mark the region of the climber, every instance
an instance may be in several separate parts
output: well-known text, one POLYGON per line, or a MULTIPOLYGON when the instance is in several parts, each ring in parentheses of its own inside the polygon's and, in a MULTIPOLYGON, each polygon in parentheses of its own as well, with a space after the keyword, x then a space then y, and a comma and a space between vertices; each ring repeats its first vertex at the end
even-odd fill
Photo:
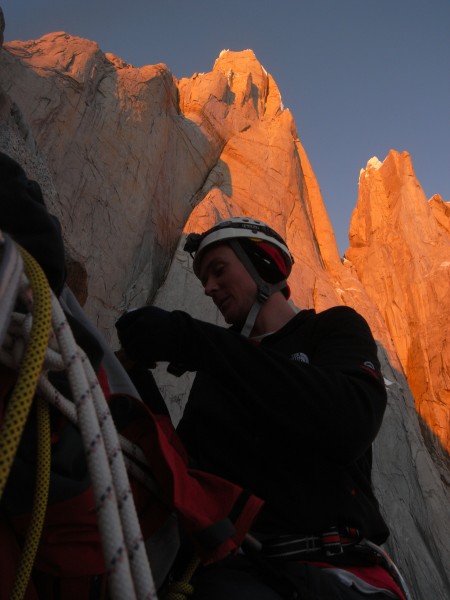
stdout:
POLYGON ((401 590, 370 545, 363 542, 383 543, 389 534, 371 487, 371 446, 380 427, 386 404, 386 394, 374 339, 365 320, 351 308, 340 306, 317 313, 311 309, 297 311, 289 300, 290 290, 287 281, 294 261, 283 239, 271 228, 257 219, 239 217, 227 219, 202 234, 189 234, 184 249, 194 256, 193 270, 231 328, 225 328, 198 320, 181 311, 169 312, 150 305, 124 314, 116 324, 119 340, 128 359, 148 367, 161 360, 197 373, 178 432, 194 466, 240 485, 263 500, 264 505, 241 552, 198 570, 192 579, 195 600, 313 598, 372 599, 405 598, 401 590))

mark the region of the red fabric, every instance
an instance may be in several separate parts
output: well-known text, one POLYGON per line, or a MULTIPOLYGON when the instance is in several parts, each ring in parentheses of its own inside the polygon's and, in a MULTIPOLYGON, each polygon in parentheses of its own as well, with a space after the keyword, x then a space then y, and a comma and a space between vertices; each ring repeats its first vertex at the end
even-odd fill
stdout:
MULTIPOLYGON (((21 550, 12 531, 4 517, 0 513, 0 600, 9 600, 10 598, 21 555, 21 550)), ((34 586, 30 584, 23 600, 39 600, 34 586)))
POLYGON ((161 490, 161 496, 165 504, 177 512, 181 527, 191 536, 198 553, 205 563, 213 562, 221 559, 239 548, 252 523, 263 505, 263 501, 254 496, 249 496, 234 524, 236 534, 219 545, 212 551, 199 545, 196 535, 213 525, 227 518, 239 498, 243 490, 239 487, 219 477, 189 468, 186 453, 178 436, 169 419, 165 416, 153 415, 143 404, 139 404, 138 409, 141 415, 121 433, 138 445, 144 452, 151 466, 151 471, 161 490))
POLYGON ((348 566, 350 567, 345 567, 345 569, 375 587, 383 588, 391 591, 397 594, 402 600, 406 600, 405 596, 388 571, 381 566, 361 567, 356 567, 348 566))
MULTIPOLYGON (((38 553, 35 562, 36 569, 52 575, 59 576, 76 577, 103 573, 105 569, 100 538, 98 530, 94 499, 92 489, 88 488, 82 495, 48 506, 38 553)), ((12 520, 12 525, 18 539, 23 539, 26 533, 30 515, 15 516, 12 520)))
POLYGON ((369 584, 375 587, 385 589, 397 594, 401 600, 406 600, 405 596, 400 588, 396 583, 390 573, 383 567, 379 565, 367 566, 369 567, 361 566, 334 565, 324 562, 314 562, 313 565, 324 568, 338 568, 350 572, 369 584))
MULTIPOLYGON (((271 244, 266 242, 259 242, 258 247, 259 248, 263 249, 265 253, 269 255, 275 263, 280 272, 287 278, 287 267, 280 250, 271 244)), ((289 299, 291 292, 289 285, 286 282, 286 286, 283 291, 285 295, 286 299, 289 299)))
MULTIPOLYGON (((33 578, 28 585, 23 600, 84 600, 90 598, 92 579, 90 575, 74 577, 66 576, 64 571, 56 580, 54 575, 44 572, 39 572, 34 569, 33 578)), ((10 600, 11 594, 18 569, 21 555, 21 550, 12 529, 4 518, 0 514, 0 600, 10 600)), ((66 548, 58 545, 55 549, 52 560, 58 560, 58 556, 63 557, 62 564, 66 561, 66 548)), ((103 578, 101 599, 105 597, 106 591, 106 578, 103 578)), ((83 563, 86 558, 82 554, 83 560, 77 554, 76 559, 77 563, 83 563)), ((38 556, 41 556, 42 546, 40 546, 38 556)))
POLYGON ((106 576, 98 585, 90 576, 82 577, 65 577, 56 579, 44 573, 35 573, 33 575, 33 580, 40 600, 87 600, 93 597, 92 588, 98 590, 98 594, 94 596, 96 600, 102 600, 106 599, 106 576))
POLYGON ((259 242, 257 247, 263 249, 265 253, 269 255, 272 258, 280 272, 285 276, 287 276, 287 268, 284 260, 280 251, 276 247, 269 243, 265 242, 259 242))
POLYGON ((97 374, 97 378, 106 400, 109 401, 109 399, 111 395, 109 384, 106 371, 103 367, 100 367, 100 368, 97 374))
MULTIPOLYGON (((150 537, 152 533, 163 525, 168 515, 175 510, 178 514, 180 524, 188 534, 193 535, 193 542, 205 563, 221 559, 238 548, 263 504, 261 500, 253 496, 248 497, 234 523, 236 534, 212 549, 201 546, 194 536, 209 527, 227 518, 241 494, 241 488, 218 477, 188 468, 188 457, 168 417, 154 416, 141 402, 132 399, 134 419, 121 433, 143 450, 151 466, 152 472, 160 488, 162 500, 155 497, 138 482, 131 478, 131 484, 144 538, 150 537)), ((56 578, 58 589, 66 588, 64 600, 83 600, 87 595, 93 576, 103 574, 105 569, 92 489, 88 488, 84 493, 48 507, 39 548, 35 563, 35 581, 40 597, 52 600, 56 578)), ((30 518, 30 514, 15 516, 10 523, 0 529, 0 577, 1 585, 0 600, 6 600, 15 575, 20 550, 18 543, 24 539, 30 518)), ((0 415, 2 413, 6 397, 15 378, 15 374, 6 370, 0 393, 0 415)), ((102 371, 98 377, 103 390, 110 396, 106 377, 102 371)), ((36 588, 31 585, 25 600, 38 600, 36 588)))

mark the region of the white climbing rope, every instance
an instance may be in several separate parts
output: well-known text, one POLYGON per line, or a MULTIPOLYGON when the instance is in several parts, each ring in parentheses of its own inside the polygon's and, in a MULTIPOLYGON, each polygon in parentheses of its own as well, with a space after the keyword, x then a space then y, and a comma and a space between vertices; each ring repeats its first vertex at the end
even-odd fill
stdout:
POLYGON ((16 245, 12 242, 11 238, 0 231, 0 328, 0 347, 6 334, 13 309, 19 290, 20 282, 23 271, 23 264, 21 256, 16 245))
MULTIPOLYGON (((93 487, 110 594, 113 600, 156 600, 157 596, 126 470, 126 461, 135 475, 150 486, 151 479, 132 457, 145 464, 143 453, 134 445, 124 440, 120 441, 108 406, 94 371, 84 352, 77 346, 64 313, 56 297, 52 293, 52 333, 38 385, 39 392, 46 400, 56 407, 71 421, 78 425, 83 442, 93 487), (44 374, 51 370, 66 370, 73 399, 64 398, 51 384, 44 374), (130 456, 125 459, 121 449, 121 442, 126 447, 130 456)), ((0 332, 3 338, 3 344, 0 350, 0 362, 14 369, 20 366, 30 332, 32 320, 31 314, 12 313, 12 307, 18 295, 28 305, 30 298, 30 288, 13 245, 8 242, 2 246, 0 273, 6 273, 8 278, 7 295, 0 281, 0 291, 5 294, 0 300, 0 332)))
MULTIPOLYGON (((149 471, 150 466, 146 457, 142 450, 135 444, 122 435, 118 434, 120 444, 127 471, 157 497, 159 493, 159 489, 149 471)), ((27 315, 12 313, 11 324, 8 334, 14 333, 16 337, 15 344, 7 350, 0 348, 0 363, 14 369, 19 365, 22 349, 24 345, 22 334, 28 337, 31 321, 27 315)), ((78 426, 78 418, 75 404, 60 393, 43 373, 40 378, 38 384, 39 393, 74 425, 78 426)), ((44 363, 45 371, 61 371, 65 369, 64 361, 59 353, 52 348, 56 343, 50 340, 44 363)))

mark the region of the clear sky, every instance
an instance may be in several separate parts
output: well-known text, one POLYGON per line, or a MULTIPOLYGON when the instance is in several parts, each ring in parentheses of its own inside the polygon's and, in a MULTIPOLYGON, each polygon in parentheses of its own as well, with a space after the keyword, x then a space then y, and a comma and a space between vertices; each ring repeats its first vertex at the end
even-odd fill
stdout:
POLYGON ((389 149, 407 150, 411 155, 417 176, 428 198, 437 192, 450 201, 450 0, 220 0, 76 0, 0 0, 6 19, 5 40, 29 40, 54 31, 62 31, 96 41, 104 52, 111 52, 137 67, 164 62, 177 78, 190 77, 193 72, 209 72, 222 49, 239 50, 250 48, 278 84, 284 104, 293 114, 299 135, 314 168, 342 255, 348 246, 348 228, 351 214, 356 203, 359 172, 373 155, 383 161, 389 149))

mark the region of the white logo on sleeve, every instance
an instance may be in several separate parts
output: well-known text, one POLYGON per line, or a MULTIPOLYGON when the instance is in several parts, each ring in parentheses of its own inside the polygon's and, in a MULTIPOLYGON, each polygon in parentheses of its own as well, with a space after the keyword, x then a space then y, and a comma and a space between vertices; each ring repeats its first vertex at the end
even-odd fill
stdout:
POLYGON ((301 352, 299 352, 292 354, 290 357, 291 360, 302 362, 308 364, 309 364, 309 358, 305 353, 301 352))
POLYGON ((363 365, 375 371, 375 366, 372 362, 367 360, 367 361, 364 362, 363 365))

